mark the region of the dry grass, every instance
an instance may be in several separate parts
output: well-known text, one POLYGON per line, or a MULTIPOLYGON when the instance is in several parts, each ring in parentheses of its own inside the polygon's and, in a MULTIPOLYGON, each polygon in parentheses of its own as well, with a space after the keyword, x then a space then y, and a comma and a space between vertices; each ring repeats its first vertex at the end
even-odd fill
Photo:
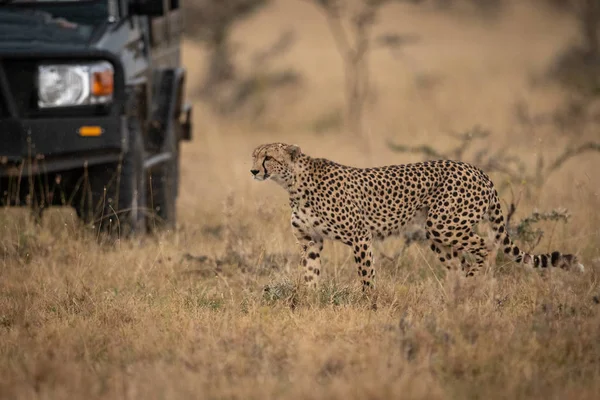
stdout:
MULTIPOLYGON (((600 158, 590 153, 566 164, 531 198, 520 203, 519 214, 565 206, 573 214, 568 224, 543 224, 546 234, 536 250, 558 249, 579 254, 588 269, 584 275, 553 271, 544 275, 500 264, 493 271, 470 282, 444 274, 424 246, 414 245, 397 261, 378 257, 377 312, 361 295, 349 251, 342 245, 327 243, 324 255, 324 282, 318 293, 306 293, 299 285, 298 255, 288 225, 287 198, 275 184, 252 182, 249 172, 251 148, 264 141, 279 140, 298 143, 307 153, 361 166, 414 161, 419 157, 394 153, 385 147, 386 140, 413 145, 449 140, 439 132, 467 129, 478 123, 493 131, 490 145, 507 146, 534 167, 533 153, 560 154, 569 138, 548 125, 524 128, 516 123, 512 112, 515 101, 526 101, 534 111, 548 111, 564 96, 559 87, 530 87, 529 74, 540 73, 576 30, 572 21, 522 6, 488 31, 479 23, 409 7, 387 14, 379 30, 391 27, 424 35, 422 43, 404 51, 423 69, 416 72, 439 76, 439 86, 422 88, 413 71, 381 49, 372 54, 378 101, 369 113, 371 155, 334 128, 317 134, 311 131, 314 121, 342 106, 340 66, 321 16, 310 5, 285 0, 238 27, 234 38, 245 45, 238 56, 243 64, 251 48, 258 48, 283 27, 298 28, 298 43, 279 63, 297 68, 304 75, 304 86, 295 93, 282 93, 260 122, 260 127, 216 120, 197 105, 195 140, 183 146, 182 185, 178 231, 138 242, 122 242, 113 247, 96 243, 94 235, 81 229, 70 210, 56 210, 36 227, 21 210, 0 210, 0 398, 328 398, 351 399, 416 398, 430 399, 469 398, 596 398, 600 390, 600 268, 599 217, 600 158)), ((193 76, 201 74, 201 50, 188 42, 184 56, 193 76)), ((397 239, 378 246, 389 255, 403 244, 397 239)), ((576 137, 591 141, 598 126, 590 126, 576 137)), ((516 193, 529 183, 511 182, 516 193)))

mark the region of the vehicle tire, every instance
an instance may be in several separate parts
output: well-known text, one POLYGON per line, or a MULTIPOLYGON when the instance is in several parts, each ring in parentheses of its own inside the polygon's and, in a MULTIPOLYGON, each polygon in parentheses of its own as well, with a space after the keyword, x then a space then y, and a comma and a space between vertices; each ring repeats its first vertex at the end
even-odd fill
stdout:
POLYGON ((119 186, 118 201, 118 213, 120 224, 121 235, 138 234, 146 234, 146 217, 148 212, 147 203, 147 177, 144 168, 144 147, 141 129, 138 120, 132 118, 129 122, 129 147, 122 160, 119 186))
POLYGON ((170 229, 174 229, 176 225, 176 201, 178 196, 179 174, 179 141, 175 134, 170 134, 167 138, 168 141, 165 145, 162 151, 169 152, 172 156, 169 160, 154 167, 148 173, 149 177, 148 192, 148 203, 152 210, 149 216, 148 227, 153 230, 170 229))
POLYGON ((125 237, 135 234, 144 234, 146 230, 147 198, 147 182, 144 167, 144 148, 142 135, 139 122, 136 118, 131 118, 128 122, 128 151, 123 154, 120 162, 106 165, 101 165, 89 167, 85 181, 89 182, 81 190, 81 195, 77 197, 78 203, 76 208, 78 216, 87 223, 92 223, 94 227, 100 231, 107 232, 114 236, 125 237))

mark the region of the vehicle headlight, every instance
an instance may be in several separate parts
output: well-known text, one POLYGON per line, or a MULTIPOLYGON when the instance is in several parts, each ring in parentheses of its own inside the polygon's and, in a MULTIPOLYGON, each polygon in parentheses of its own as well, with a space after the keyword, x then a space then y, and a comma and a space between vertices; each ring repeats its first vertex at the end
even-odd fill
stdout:
POLYGON ((70 65, 66 64, 42 65, 38 66, 38 107, 45 108, 85 105, 106 103, 112 100, 114 85, 114 68, 109 62, 97 62, 86 64, 70 65))

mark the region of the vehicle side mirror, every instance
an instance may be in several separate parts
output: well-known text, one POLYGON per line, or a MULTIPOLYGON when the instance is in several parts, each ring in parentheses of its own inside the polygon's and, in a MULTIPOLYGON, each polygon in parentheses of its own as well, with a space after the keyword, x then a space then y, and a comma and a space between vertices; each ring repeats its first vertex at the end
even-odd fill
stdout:
POLYGON ((173 9, 173 3, 177 3, 177 7, 179 2, 180 1, 166 0, 167 1, 159 0, 129 0, 129 13, 132 15, 139 15, 153 17, 163 16, 165 13, 164 7, 165 3, 173 9))

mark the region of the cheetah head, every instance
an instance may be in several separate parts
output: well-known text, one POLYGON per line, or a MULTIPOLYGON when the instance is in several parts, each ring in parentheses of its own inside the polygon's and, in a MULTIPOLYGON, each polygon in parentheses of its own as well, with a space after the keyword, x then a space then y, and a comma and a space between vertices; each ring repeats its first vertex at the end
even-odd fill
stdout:
POLYGON ((255 180, 261 181, 271 179, 278 183, 283 184, 289 183, 293 178, 295 162, 302 153, 299 147, 295 145, 290 145, 282 143, 271 143, 262 145, 255 148, 252 155, 253 159, 253 164, 251 172, 255 180))

